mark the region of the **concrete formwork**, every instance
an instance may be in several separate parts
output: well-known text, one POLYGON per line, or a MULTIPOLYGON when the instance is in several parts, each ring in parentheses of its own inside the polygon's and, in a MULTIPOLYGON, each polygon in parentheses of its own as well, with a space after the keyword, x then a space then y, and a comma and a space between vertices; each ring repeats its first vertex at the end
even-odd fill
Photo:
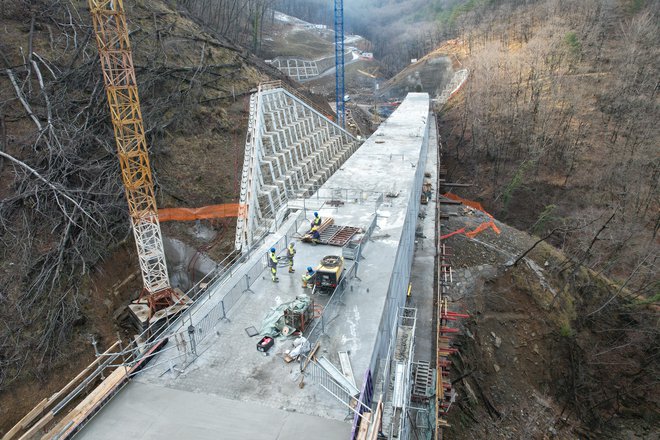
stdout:
POLYGON ((260 86, 259 91, 250 97, 250 115, 241 182, 240 205, 235 244, 237 249, 246 250, 265 233, 276 230, 276 224, 287 212, 287 201, 292 197, 311 194, 323 184, 326 180, 359 146, 358 140, 350 134, 283 88, 268 88, 260 86))

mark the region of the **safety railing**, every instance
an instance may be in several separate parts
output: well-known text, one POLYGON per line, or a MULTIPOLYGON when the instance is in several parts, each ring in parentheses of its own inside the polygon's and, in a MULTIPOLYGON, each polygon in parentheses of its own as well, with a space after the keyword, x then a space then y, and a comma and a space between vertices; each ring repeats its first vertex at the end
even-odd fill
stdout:
POLYGON ((415 308, 401 307, 398 312, 398 324, 397 333, 405 332, 409 334, 410 339, 405 352, 394 356, 392 361, 404 365, 404 373, 400 380, 405 381, 401 384, 402 400, 401 410, 398 421, 392 418, 389 432, 393 434, 397 432, 397 438, 409 438, 410 422, 410 418, 408 414, 410 402, 412 383, 412 367, 414 355, 414 337, 416 325, 416 317, 417 311, 415 308))
MULTIPOLYGON (((265 234, 244 254, 233 253, 217 265, 216 269, 198 281, 186 294, 193 301, 189 308, 173 317, 170 308, 166 314, 165 321, 152 325, 135 338, 138 342, 120 351, 122 365, 132 366, 155 347, 177 335, 177 354, 171 353, 163 357, 165 362, 170 363, 172 359, 193 358, 197 355, 191 348, 199 344, 210 334, 217 323, 226 318, 227 314, 260 275, 266 265, 266 254, 256 260, 243 276, 236 279, 236 283, 227 290, 222 285, 235 277, 237 272, 245 270, 244 263, 252 259, 259 248, 263 246, 269 234, 265 234), (218 294, 223 294, 222 298, 210 308, 206 304, 215 299, 218 294), (180 335, 187 335, 188 345, 182 344, 180 335)), ((296 233, 301 221, 302 213, 298 212, 285 236, 272 245, 282 251, 288 244, 289 237, 296 233)), ((159 352, 164 353, 173 348, 159 352)), ((160 361, 155 365, 162 365, 160 361)))
POLYGON ((259 84, 259 92, 277 89, 279 88, 283 89, 288 93, 306 104, 328 120, 333 121, 335 120, 335 115, 331 113, 328 114, 328 111, 297 91, 281 80, 277 80, 273 81, 265 82, 259 84))
MULTIPOLYGON (((245 293, 249 291, 254 282, 259 278, 266 267, 267 253, 264 253, 262 258, 256 259, 243 275, 238 278, 230 278, 227 280, 235 280, 233 285, 227 286, 228 288, 220 301, 209 310, 205 310, 205 315, 200 318, 196 317, 194 311, 191 311, 188 318, 189 326, 193 327, 195 343, 199 344, 211 333, 213 328, 222 320, 227 318, 227 314, 235 306, 245 293)), ((299 212, 289 228, 281 238, 270 246, 282 252, 287 246, 291 236, 296 233, 302 221, 302 216, 299 212)), ((186 322, 184 317, 182 317, 182 322, 186 322)), ((242 270, 246 270, 243 266, 242 270)), ((200 312, 196 314, 199 316, 200 312)))
MULTIPOLYGON (((312 347, 326 331, 326 324, 332 321, 340 312, 340 307, 343 306, 342 299, 346 288, 352 279, 358 276, 359 260, 363 250, 371 236, 377 225, 378 216, 374 215, 371 222, 359 244, 357 250, 355 251, 356 257, 353 263, 345 272, 338 284, 333 291, 319 318, 315 320, 313 325, 305 336, 309 340, 312 347)), ((302 369, 303 362, 300 363, 302 369)))
POLYGON ((374 213, 383 204, 385 192, 358 190, 350 188, 329 188, 324 185, 309 185, 308 190, 304 192, 310 197, 301 197, 301 195, 291 191, 287 195, 289 207, 302 209, 306 212, 308 210, 317 210, 323 207, 333 206, 328 202, 340 202, 344 204, 358 204, 360 205, 373 204, 374 213), (296 198, 302 198, 297 205, 296 198))
POLYGON ((357 417, 364 417, 363 412, 370 412, 371 408, 367 405, 359 400, 359 395, 354 395, 335 380, 332 377, 323 367, 314 360, 310 360, 307 364, 305 374, 321 387, 343 404, 357 417))

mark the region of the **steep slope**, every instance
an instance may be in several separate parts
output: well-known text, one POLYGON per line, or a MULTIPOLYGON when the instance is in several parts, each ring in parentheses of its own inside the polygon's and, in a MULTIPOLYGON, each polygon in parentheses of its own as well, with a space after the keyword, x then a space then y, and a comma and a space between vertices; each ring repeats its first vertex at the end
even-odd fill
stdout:
MULTIPOLYGON (((113 135, 86 1, 64 2, 51 1, 35 2, 8 1, 1 5, 3 36, 0 43, 3 65, 0 81, 0 241, 0 379, 0 433, 93 360, 92 340, 102 349, 117 338, 114 319, 121 306, 139 293, 141 284, 128 220, 113 135)), ((235 201, 244 143, 249 92, 262 80, 283 79, 281 73, 197 23, 189 16, 166 2, 149 0, 125 4, 159 207, 192 207, 235 201)), ((180 238, 216 257, 224 255, 233 240, 232 222, 207 222, 212 240, 201 240, 189 224, 163 224, 164 235, 180 238)))
MULTIPOLYGON (((459 371, 473 378, 459 381, 464 398, 453 417, 452 438, 657 438, 658 413, 658 355, 658 237, 660 194, 658 190, 658 93, 658 2, 575 2, 538 1, 491 3, 458 18, 465 53, 459 60, 471 73, 461 93, 442 110, 439 124, 450 181, 474 184, 459 191, 462 196, 478 201, 502 221, 534 234, 563 251, 563 255, 542 243, 529 255, 535 263, 508 267, 506 259, 514 260, 535 242, 528 238, 515 247, 508 247, 500 236, 467 243, 468 256, 458 254, 455 263, 467 267, 456 276, 461 284, 454 299, 475 314, 468 337, 462 340, 462 359, 455 360, 459 371)), ((448 232, 461 227, 450 218, 448 232)))
MULTIPOLYGON (((456 345, 461 352, 452 357, 452 382, 458 393, 457 403, 449 414, 450 428, 444 432, 451 439, 496 438, 530 439, 623 438, 656 438, 660 391, 655 380, 658 374, 657 359, 660 353, 657 337, 657 308, 638 299, 622 286, 587 268, 573 269, 571 260, 548 244, 539 243, 528 253, 538 240, 496 220, 500 234, 488 229, 472 238, 457 233, 443 241, 452 251, 453 282, 448 289, 453 310, 470 313, 456 345)), ((443 222, 443 235, 466 227, 469 232, 490 219, 486 214, 465 206, 443 208, 449 218, 443 222)))
POLYGON ((470 53, 462 62, 470 71, 470 78, 458 99, 444 109, 441 125, 452 180, 475 183, 464 194, 479 201, 502 220, 542 236, 554 231, 549 240, 566 251, 578 265, 586 265, 626 284, 631 289, 643 295, 657 295, 657 262, 660 196, 657 177, 660 160, 657 147, 659 110, 657 89, 658 49, 657 2, 649 2, 646 8, 631 9, 617 3, 587 2, 572 5, 571 10, 557 7, 554 2, 537 2, 513 11, 503 7, 489 18, 474 25, 461 39, 470 53))

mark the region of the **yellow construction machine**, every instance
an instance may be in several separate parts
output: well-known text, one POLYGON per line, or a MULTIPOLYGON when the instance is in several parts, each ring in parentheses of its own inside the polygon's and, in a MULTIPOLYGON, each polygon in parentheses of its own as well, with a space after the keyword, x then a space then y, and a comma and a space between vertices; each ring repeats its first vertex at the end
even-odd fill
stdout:
POLYGON ((315 288, 322 290, 334 290, 339 283, 343 274, 344 266, 344 261, 343 257, 332 255, 327 255, 321 260, 320 265, 316 268, 315 277, 315 288))

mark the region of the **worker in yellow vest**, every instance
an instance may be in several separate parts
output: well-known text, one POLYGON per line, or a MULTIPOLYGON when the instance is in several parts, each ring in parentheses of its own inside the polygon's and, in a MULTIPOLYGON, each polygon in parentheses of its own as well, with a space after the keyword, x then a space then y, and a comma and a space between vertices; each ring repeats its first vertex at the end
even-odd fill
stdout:
POLYGON ((295 271, 293 268, 294 262, 294 258, 296 251, 294 247, 294 242, 289 243, 289 244, 287 248, 287 252, 286 254, 288 258, 288 264, 289 268, 288 272, 290 273, 294 273, 295 271))
POLYGON ((318 213, 319 212, 314 212, 314 218, 311 223, 311 224, 312 229, 315 225, 318 229, 321 226, 322 220, 318 213))
POLYGON ((313 278, 315 274, 314 269, 313 271, 312 267, 307 267, 307 271, 302 277, 302 287, 305 288, 309 288, 313 287, 313 278))
POLYGON ((276 250, 274 247, 270 249, 270 252, 268 256, 268 267, 269 267, 271 271, 272 281, 274 282, 278 282, 279 280, 277 276, 277 270, 278 258, 276 254, 276 250))
POLYGON ((310 234, 312 238, 312 243, 316 245, 320 243, 320 233, 317 226, 313 226, 310 232, 310 234))

